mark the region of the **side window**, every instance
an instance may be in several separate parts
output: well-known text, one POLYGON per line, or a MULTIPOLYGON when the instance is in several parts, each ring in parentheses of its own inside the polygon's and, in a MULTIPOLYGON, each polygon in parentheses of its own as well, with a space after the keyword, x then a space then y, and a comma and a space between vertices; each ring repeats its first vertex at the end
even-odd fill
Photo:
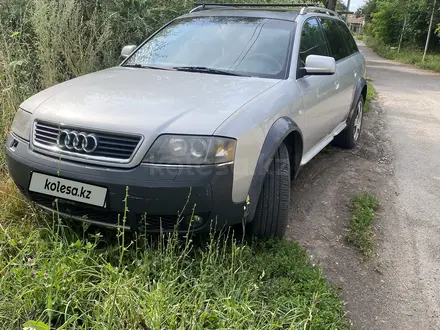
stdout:
POLYGON ((340 21, 336 21, 336 23, 340 29, 340 31, 345 41, 349 51, 350 55, 355 53, 358 52, 358 48, 351 33, 348 28, 344 23, 340 21))
POLYGON ((322 33, 322 30, 316 18, 311 18, 304 23, 302 32, 301 36, 300 47, 300 54, 299 54, 302 66, 304 66, 306 59, 308 55, 314 55, 329 56, 328 52, 325 39, 322 33))
POLYGON ((320 18, 324 32, 327 38, 329 47, 332 55, 335 59, 337 61, 346 57, 350 55, 343 36, 340 31, 340 29, 337 24, 333 19, 320 18))

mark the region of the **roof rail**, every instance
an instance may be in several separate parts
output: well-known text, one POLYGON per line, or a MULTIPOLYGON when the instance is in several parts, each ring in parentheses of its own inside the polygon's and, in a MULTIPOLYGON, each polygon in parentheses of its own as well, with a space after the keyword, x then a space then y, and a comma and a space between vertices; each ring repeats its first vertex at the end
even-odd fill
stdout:
POLYGON ((204 5, 199 5, 191 10, 190 13, 192 13, 205 10, 219 8, 233 8, 231 7, 220 5, 216 5, 202 4, 204 5))
POLYGON ((309 12, 315 12, 322 13, 340 18, 339 14, 335 11, 330 10, 326 8, 311 6, 313 7, 305 6, 301 9, 300 14, 300 15, 304 15, 308 13, 309 12))
POLYGON ((195 8, 190 11, 190 13, 205 10, 216 8, 223 8, 246 7, 300 7, 315 6, 316 4, 317 3, 309 4, 305 3, 299 4, 271 4, 263 3, 265 4, 251 3, 247 3, 249 4, 243 3, 208 3, 194 2, 195 8))

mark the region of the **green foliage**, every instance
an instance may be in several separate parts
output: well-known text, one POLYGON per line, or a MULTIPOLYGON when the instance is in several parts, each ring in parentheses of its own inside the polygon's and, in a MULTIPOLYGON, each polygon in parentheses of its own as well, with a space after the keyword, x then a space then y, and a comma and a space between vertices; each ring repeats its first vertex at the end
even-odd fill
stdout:
POLYGON ((382 1, 378 3, 378 10, 372 15, 373 17, 372 22, 374 35, 385 43, 389 44, 393 44, 397 42, 399 37, 400 27, 402 19, 400 11, 396 13, 395 3, 392 1, 382 1))
POLYGON ((366 0, 364 3, 364 5, 360 7, 356 10, 355 15, 357 17, 364 17, 366 22, 369 23, 371 20, 371 14, 375 11, 376 7, 376 1, 378 0, 366 0))
POLYGON ((374 212, 378 210, 380 206, 379 200, 374 196, 364 193, 357 195, 353 198, 351 203, 352 213, 349 224, 349 231, 348 238, 359 250, 365 258, 371 255, 375 245, 373 229, 372 228, 372 223, 374 219, 374 212))
POLYGON ((377 92, 373 85, 369 82, 367 82, 367 96, 365 102, 364 113, 368 113, 371 109, 371 102, 376 99, 377 96, 377 92))
POLYGON ((276 240, 241 244, 228 234, 203 237, 179 237, 175 234, 156 236, 138 235, 101 229, 100 233, 74 222, 66 222, 55 215, 37 213, 21 197, 11 180, 0 177, 0 329, 46 329, 45 324, 54 329, 275 329, 349 329, 338 293, 329 286, 319 269, 311 265, 305 251, 295 243, 276 240))
POLYGON ((338 0, 336 4, 336 10, 339 11, 347 11, 347 6, 345 4, 342 0, 338 0))
POLYGON ((69 229, 73 224, 64 224, 55 217, 53 223, 40 224, 39 228, 19 225, 0 226, 0 329, 20 329, 25 321, 35 320, 59 329, 302 329, 348 329, 341 302, 336 291, 329 287, 320 270, 310 265, 307 255, 296 243, 272 241, 244 244, 238 244, 233 238, 222 235, 208 237, 193 242, 190 238, 180 238, 173 234, 163 237, 130 236, 120 231, 112 240, 112 231, 102 234, 69 229), (122 237, 129 243, 124 245, 122 237))
POLYGON ((424 62, 422 62, 423 52, 421 49, 402 48, 399 53, 397 50, 385 45, 384 43, 370 36, 366 36, 364 39, 367 45, 373 49, 377 54, 385 58, 398 61, 404 63, 414 65, 423 69, 431 70, 436 72, 440 72, 440 53, 431 52, 427 54, 424 62))
POLYGON ((50 330, 50 327, 46 324, 42 322, 34 321, 31 320, 31 321, 26 322, 23 326, 23 330, 50 330))
MULTIPOLYGON (((429 21, 433 8, 434 0, 368 0, 358 13, 365 15, 366 21, 369 26, 365 30, 369 35, 374 37, 387 45, 397 46, 402 36, 403 47, 412 47, 423 48, 425 44, 428 31, 429 21), (406 24, 405 29, 402 28, 406 19, 406 24)), ((429 47, 432 51, 440 51, 440 39, 434 33, 435 28, 440 22, 440 1, 437 2, 434 12, 433 30, 428 32, 432 35, 429 47)))

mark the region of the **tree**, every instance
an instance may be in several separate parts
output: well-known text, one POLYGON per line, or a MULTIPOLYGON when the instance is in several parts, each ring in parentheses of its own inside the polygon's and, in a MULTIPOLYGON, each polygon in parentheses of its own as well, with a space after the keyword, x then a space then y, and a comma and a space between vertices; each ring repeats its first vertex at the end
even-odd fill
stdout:
POLYGON ((373 14, 376 10, 377 4, 377 0, 367 0, 363 6, 359 8, 356 12, 356 16, 359 17, 363 16, 365 19, 366 23, 367 23, 371 22, 372 16, 372 12, 373 14))
POLYGON ((339 11, 347 11, 348 9, 346 5, 341 1, 343 0, 338 0, 336 6, 336 10, 339 11))
POLYGON ((423 55, 422 62, 424 62, 428 48, 431 35, 432 27, 433 25, 434 15, 437 8, 436 7, 437 0, 434 0, 429 26, 427 36, 425 47, 423 55))
POLYGON ((426 45, 427 35, 432 36, 428 42, 428 49, 434 50, 440 48, 440 39, 435 32, 437 26, 440 22, 440 1, 438 0, 434 4, 434 0, 370 0, 362 7, 362 11, 368 24, 366 31, 387 45, 392 45, 401 46, 410 45, 410 47, 423 49, 426 45))
POLYGON ((327 0, 326 5, 327 8, 331 10, 336 10, 337 0, 327 0))

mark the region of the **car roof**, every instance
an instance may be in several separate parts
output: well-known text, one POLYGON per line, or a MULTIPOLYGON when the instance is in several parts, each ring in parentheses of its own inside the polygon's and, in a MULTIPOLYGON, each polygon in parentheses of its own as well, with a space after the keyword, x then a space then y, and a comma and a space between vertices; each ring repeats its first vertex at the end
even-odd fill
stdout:
POLYGON ((299 11, 289 10, 278 10, 256 9, 248 9, 226 8, 211 8, 213 9, 208 9, 196 11, 179 17, 198 17, 217 16, 240 17, 252 17, 257 18, 278 19, 282 20, 295 21, 296 17, 299 15, 299 11))

